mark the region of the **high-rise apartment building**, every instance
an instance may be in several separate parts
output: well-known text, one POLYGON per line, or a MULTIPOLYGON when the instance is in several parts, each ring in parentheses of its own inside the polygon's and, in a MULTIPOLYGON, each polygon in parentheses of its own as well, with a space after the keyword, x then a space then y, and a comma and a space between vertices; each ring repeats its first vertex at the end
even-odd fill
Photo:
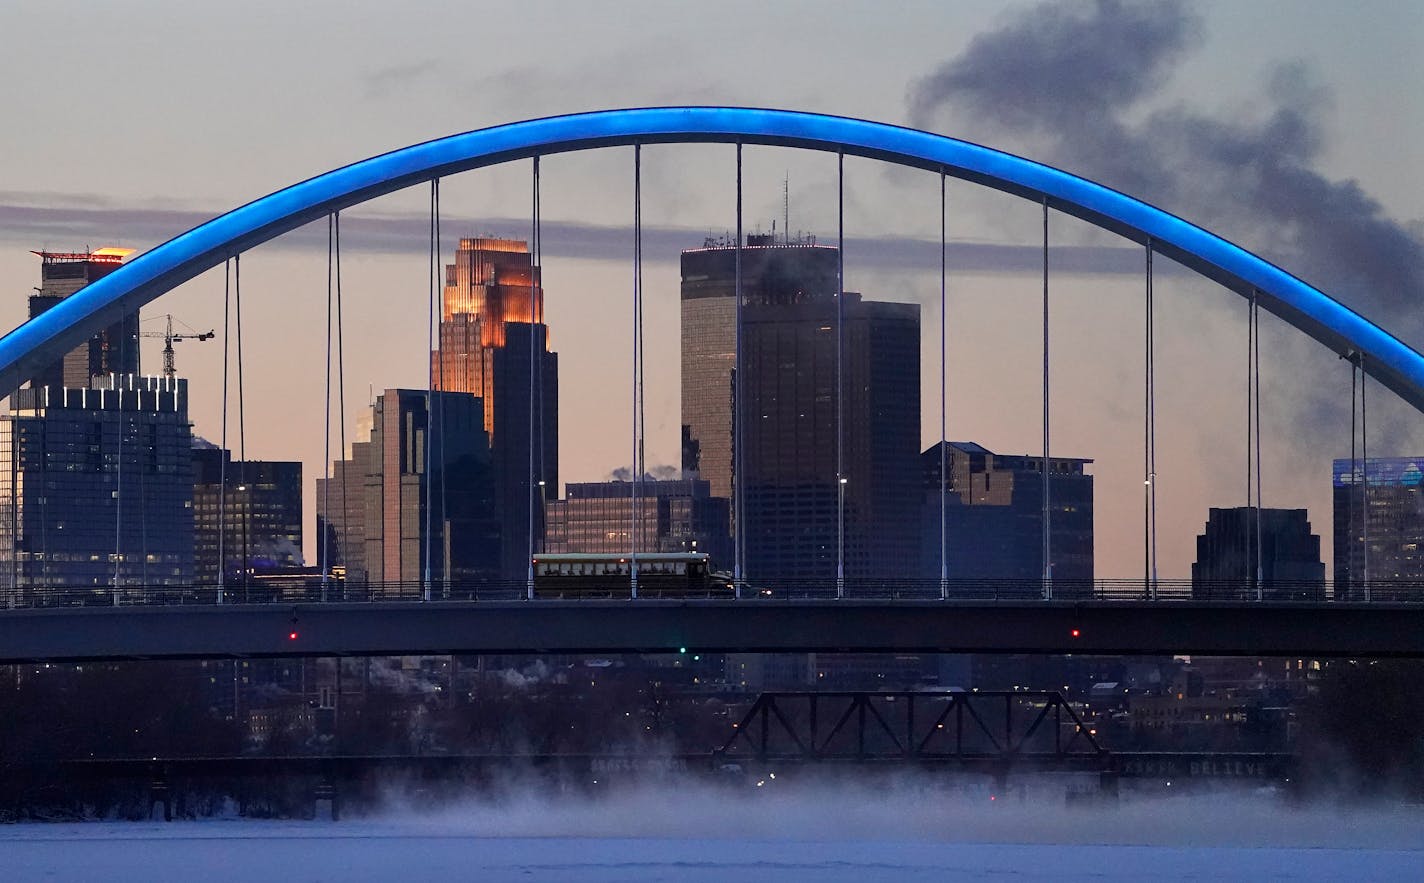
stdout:
POLYGON ((1371 597, 1382 597, 1395 592, 1417 599, 1424 596, 1424 591, 1407 585, 1424 579, 1424 458, 1390 457, 1365 461, 1335 460, 1333 464, 1333 574, 1336 599, 1363 600, 1367 580, 1371 587, 1371 597))
POLYGON ((565 499, 551 501, 547 507, 547 535, 543 550, 552 553, 627 553, 633 549, 632 537, 637 535, 639 551, 656 552, 698 551, 710 554, 713 568, 731 570, 731 550, 729 500, 711 496, 707 480, 646 480, 639 484, 642 493, 634 510, 631 481, 568 483, 565 499))
POLYGON ((81 389, 50 386, 17 390, 11 397, 11 412, 0 419, 0 581, 14 588, 46 586, 80 591, 118 585, 183 586, 193 583, 193 478, 186 380, 124 375, 81 389))
POLYGON ((432 355, 433 388, 474 395, 481 400, 501 522, 500 570, 508 578, 523 578, 528 566, 530 517, 534 518, 536 539, 543 534, 543 504, 558 497, 558 360, 549 347, 540 274, 524 241, 487 238, 461 239, 453 264, 446 265, 438 348, 432 355))
MULTIPOLYGON (((938 443, 921 453, 924 503, 922 523, 922 574, 927 578, 939 578, 942 555, 949 580, 980 579, 1022 581, 1026 586, 1037 584, 1043 578, 1043 457, 1031 455, 1000 455, 972 442, 947 442, 943 454, 946 467, 944 522, 945 545, 941 550, 941 451, 938 443)), ((1051 571, 1057 597, 1086 591, 1094 576, 1094 478, 1086 469, 1093 460, 1055 456, 1049 458, 1049 514, 1051 571)))
POLYGON ((1221 508, 1211 507, 1203 533, 1196 538, 1197 556, 1192 568, 1193 597, 1208 600, 1251 600, 1255 598, 1259 565, 1260 591, 1266 600, 1325 600, 1325 578, 1319 536, 1312 533, 1306 510, 1245 507, 1221 508))
POLYGON ((203 585, 215 584, 220 572, 229 584, 244 575, 303 565, 302 463, 298 461, 233 461, 229 451, 203 442, 193 448, 194 555, 196 580, 203 585))
MULTIPOLYGON (((92 378, 115 374, 136 376, 139 372, 139 313, 135 311, 124 316, 54 362, 41 368, 32 378, 30 385, 37 388, 45 386, 84 389, 92 386, 92 378)), ((29 297, 29 318, 33 319, 84 287, 119 268, 123 260, 134 249, 118 248, 103 248, 93 252, 69 253, 42 251, 31 252, 41 258, 41 286, 29 297)))

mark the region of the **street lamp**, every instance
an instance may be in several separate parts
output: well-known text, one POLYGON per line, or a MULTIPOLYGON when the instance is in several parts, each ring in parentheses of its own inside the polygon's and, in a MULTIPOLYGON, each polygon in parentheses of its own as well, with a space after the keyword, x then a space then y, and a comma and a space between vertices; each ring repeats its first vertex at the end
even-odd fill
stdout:
POLYGON ((844 598, 844 522, 845 498, 847 478, 841 475, 838 479, 838 548, 836 585, 837 599, 844 598))
POLYGON ((538 481, 540 509, 540 552, 547 552, 547 534, 548 530, 547 519, 547 512, 546 481, 542 479, 538 481))
POLYGON ((245 484, 239 484, 236 488, 237 492, 243 496, 238 496, 238 504, 241 508, 242 544, 242 579, 245 599, 250 601, 249 592, 249 537, 250 501, 246 498, 249 487, 245 484))

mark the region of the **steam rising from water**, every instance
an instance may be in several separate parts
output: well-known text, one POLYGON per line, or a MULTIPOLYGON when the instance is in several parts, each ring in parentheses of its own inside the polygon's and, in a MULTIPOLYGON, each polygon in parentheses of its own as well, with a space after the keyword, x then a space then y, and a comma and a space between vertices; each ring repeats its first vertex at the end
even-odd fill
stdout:
POLYGON ((942 776, 846 781, 773 778, 736 783, 672 780, 572 791, 548 785, 507 785, 497 796, 429 808, 429 796, 417 789, 376 815, 340 821, 250 821, 0 826, 6 879, 103 879, 123 883, 177 875, 253 883, 290 879, 352 883, 398 880, 565 880, 580 883, 722 883, 727 880, 777 880, 783 883, 940 883, 945 880, 1003 878, 1025 881, 1267 879, 1279 881, 1418 880, 1424 867, 1424 813, 1419 808, 1289 807, 1271 795, 1240 792, 1141 798, 1087 808, 1064 808, 1062 781, 1043 775, 1029 794, 992 795, 983 786, 955 787, 942 776))
POLYGON ((788 778, 785 772, 775 780, 764 774, 735 784, 679 779, 632 785, 605 784, 580 792, 510 785, 489 798, 470 799, 432 809, 411 793, 393 797, 372 819, 440 836, 618 838, 684 838, 813 841, 927 841, 931 842, 1243 847, 1417 848, 1424 843, 1424 809, 1383 805, 1370 807, 1288 803, 1275 789, 1220 789, 1190 793, 1134 794, 1126 790, 1118 801, 1067 802, 1064 795, 1070 786, 1081 793, 1097 787, 1096 777, 1042 776, 1011 784, 1005 793, 995 793, 985 779, 901 776, 873 779, 788 778))

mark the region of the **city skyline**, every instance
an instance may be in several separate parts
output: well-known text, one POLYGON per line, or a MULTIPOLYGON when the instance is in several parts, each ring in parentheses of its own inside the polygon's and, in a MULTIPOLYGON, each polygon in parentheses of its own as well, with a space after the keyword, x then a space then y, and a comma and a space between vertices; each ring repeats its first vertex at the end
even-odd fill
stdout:
MULTIPOLYGON (((1169 4, 1159 9, 1158 54, 1140 59, 1152 75, 1123 102, 1137 113, 1172 111, 1252 137, 1273 113, 1294 113, 1328 148, 1289 154, 1303 171, 1331 184, 1357 178, 1388 229, 1424 215, 1402 159, 1419 125, 1418 102, 1399 85, 1410 81, 1410 53, 1363 53, 1340 33, 1396 41, 1411 33, 1418 10, 1380 5, 1350 14, 1318 10, 1284 37, 1263 26, 1277 15, 1207 4, 1191 11, 1169 4), (1289 86, 1307 88, 1313 74, 1336 103, 1302 116, 1289 86), (1243 85, 1245 106, 1222 106, 1211 85, 1224 77, 1243 85), (1285 79, 1273 73, 1303 52, 1312 59, 1285 79)), ((0 214, 0 233, 16 246, 0 256, 0 276, 16 294, 0 304, 18 320, 35 271, 29 248, 69 248, 96 235, 95 223, 126 239, 120 219, 141 225, 151 243, 186 226, 177 217, 238 202, 320 168, 429 134, 582 106, 684 99, 691 72, 646 92, 558 93, 539 84, 558 80, 556 63, 547 75, 523 68, 533 87, 514 105, 504 97, 467 123, 416 122, 404 117, 363 123, 336 142, 314 136, 279 160, 236 164, 221 178, 204 173, 225 156, 219 142, 198 142, 172 164, 173 186, 140 185, 143 175, 96 176, 64 152, 17 144, 16 162, 27 186, 4 205, 44 209, 46 239, 37 242, 12 208, 0 214), (127 209, 142 194, 145 214, 127 209)), ((1130 341, 1141 280, 1099 267, 1092 274, 1055 272, 1055 334, 1067 342, 1056 365, 1055 447, 1095 459, 1100 501, 1100 574, 1140 573, 1135 489, 1141 483, 1134 355, 1130 341), (1118 348, 1117 365, 1094 356, 1118 348)), ((1208 287, 1164 271, 1161 340, 1162 571, 1185 577, 1201 513, 1245 498, 1221 451, 1245 445, 1237 414, 1239 307, 1208 287)), ((985 5, 954 13, 954 43, 933 46, 911 36, 894 62, 830 91, 795 92, 733 67, 699 92, 709 100, 790 105, 921 124, 1087 172, 1101 171, 1043 132, 992 127, 969 107, 936 106, 921 85, 944 66, 950 76, 976 60, 972 44, 1010 34, 1029 8, 985 5)), ((950 437, 974 438, 995 449, 1032 453, 1036 444, 1031 350, 994 330, 1033 307, 1034 279, 1022 264, 987 262, 951 276, 952 297, 961 299, 951 327, 950 437), (994 390, 965 386, 980 365, 1005 365, 994 390)), ((604 252, 623 232, 627 158, 607 151, 584 158, 549 158, 545 168, 546 217, 585 223, 545 239, 550 321, 569 369, 594 381, 594 342, 558 334, 560 326, 597 329, 593 337, 618 342, 627 280, 619 254, 592 261, 577 237, 596 234, 604 252)), ((363 387, 416 386, 425 375, 419 309, 388 317, 381 303, 402 290, 413 304, 421 298, 420 194, 413 192, 351 214, 347 272, 350 346, 382 366, 348 376, 348 409, 356 410, 363 387), (390 220, 417 239, 409 250, 392 253, 390 220)), ((1319 406, 1317 389, 1349 390, 1326 352, 1307 352, 1266 320, 1270 399, 1264 420, 1265 504, 1327 511, 1331 490, 1317 477, 1343 450, 1339 406, 1319 406), (1304 407, 1337 443, 1299 431, 1304 407), (1271 464, 1308 460, 1319 467, 1272 470, 1271 464)), ((933 183, 854 161, 847 167, 851 243, 879 235, 920 256, 896 276, 864 247, 847 255, 847 288, 899 294, 928 306, 936 299, 933 183)), ((651 231, 684 230, 686 247, 730 226, 730 150, 688 147, 645 150, 645 225, 651 231)), ((1296 241, 1240 207, 1212 206, 1165 185, 1164 177, 1217 171, 1184 160, 1137 181, 1138 168, 1109 169, 1105 179, 1206 224, 1317 282, 1352 277, 1354 256, 1341 249, 1314 248, 1304 264, 1296 241)), ((269 341, 300 355, 289 330, 318 323, 323 268, 299 233, 290 245, 257 250, 243 260, 250 315, 269 341)), ((748 150, 748 219, 765 229, 782 216, 781 185, 790 170, 791 225, 830 238, 829 162, 784 151, 748 150)), ((951 240, 959 247, 984 243, 1031 252, 1032 212, 952 185, 951 240)), ((309 381, 303 395, 275 406, 280 435, 255 427, 247 443, 256 457, 299 457, 310 475, 320 474, 318 391, 309 381)), ((450 217, 517 219, 527 208, 527 170, 509 168, 446 181, 450 217)), ((463 82, 438 62, 406 71, 362 61, 351 70, 372 88, 350 99, 380 109, 403 97, 402 115, 463 82)), ((1416 422, 1384 393, 1371 400, 1372 451, 1407 454, 1417 442, 1416 422)), ((569 479, 598 479, 627 464, 626 443, 596 438, 562 454, 569 479)), ((213 326, 221 280, 209 273, 158 305, 199 327, 213 326)), ((677 284, 671 249, 648 255, 649 322, 668 329, 677 284)), ((219 347, 180 352, 180 369, 202 390, 216 389, 219 347)), ((650 421, 648 463, 677 464, 681 450, 675 420, 650 421)), ((1420 337, 1352 286, 1325 286, 1417 345, 1420 337)), ((627 403, 566 394, 576 424, 598 413, 620 426, 627 403)), ((250 363, 249 385, 269 389, 292 380, 289 359, 250 363)), ((649 377, 649 417, 676 412, 676 377, 649 377)), ((1070 223, 1054 224, 1055 243, 1072 252, 1106 244, 1070 223)), ((216 409, 194 403, 199 433, 216 437, 216 409)), ((932 401, 923 408, 922 443, 939 440, 932 401)), ((766 18, 769 31, 805 26, 806 15, 766 18)), ((1096 119, 1123 126, 1118 108, 1098 106, 1096 119)), ((37 127, 37 145, 65 130, 64 123, 37 127)), ((444 227, 459 235, 481 233, 484 221, 444 227)), ((652 358, 676 357, 651 333, 652 358)), ((507 221, 496 225, 509 236, 528 235, 507 221)), ((309 131, 309 124, 293 118, 290 132, 309 131)), ((620 387, 616 372, 597 385, 620 387)), ((768 64, 792 64, 797 50, 768 64)), ((242 121, 241 101, 226 112, 242 121)), ((566 64, 588 61, 575 51, 566 64)))
MULTIPOLYGON (((503 330, 506 325, 513 327, 528 327, 527 322, 523 323, 518 322, 518 316, 529 309, 528 296, 526 292, 522 307, 517 305, 505 310, 498 296, 493 296, 490 302, 496 309, 505 311, 495 324, 498 330, 490 332, 498 337, 500 346, 490 348, 481 343, 480 346, 489 351, 477 358, 483 367, 477 372, 478 376, 472 375, 468 366, 464 364, 470 358, 457 352, 444 351, 444 369, 451 371, 451 377, 460 376, 463 380, 446 380, 453 386, 457 384, 467 385, 471 378, 486 391, 491 391, 496 364, 505 364, 504 371, 509 371, 511 366, 519 367, 525 363, 525 357, 517 354, 508 358, 500 359, 505 336, 503 330), (456 365, 460 365, 459 369, 452 369, 456 365)), ((459 278, 460 254, 471 254, 469 249, 484 247, 489 243, 496 243, 496 251, 509 252, 511 257, 516 257, 522 252, 527 262, 527 244, 517 240, 502 240, 483 238, 466 238, 458 240, 464 250, 456 250, 456 262, 445 266, 446 284, 441 300, 442 310, 440 327, 441 344, 454 343, 457 349, 468 333, 462 336, 459 330, 452 327, 452 317, 458 320, 466 318, 458 305, 472 299, 468 290, 470 282, 467 278, 463 284, 454 281, 459 278)), ((772 252, 767 246, 797 250, 803 250, 809 255, 835 255, 836 249, 830 246, 817 246, 813 237, 797 243, 784 239, 776 240, 769 234, 746 234, 750 244, 743 252, 753 256, 759 251, 772 252)), ((521 542, 505 543, 505 569, 511 574, 520 567, 524 556, 521 542)), ((749 263, 744 283, 747 288, 747 297, 753 301, 757 298, 758 284, 755 277, 755 263, 749 263)), ((306 563, 310 565, 320 565, 320 553, 314 531, 310 543, 305 548, 306 563)), ((1372 476, 1377 469, 1383 469, 1395 461, 1408 462, 1410 458, 1397 458, 1386 456, 1370 457, 1372 476)), ((692 248, 684 251, 684 280, 687 272, 686 256, 690 254, 697 256, 712 256, 720 252, 718 248, 709 248, 705 243, 703 248, 692 248)), ((1334 497, 1337 516, 1334 520, 1338 529, 1339 519, 1338 513, 1339 499, 1339 465, 1341 461, 1337 459, 1333 461, 1335 480, 1335 488, 1334 497)), ((513 392, 506 391, 506 396, 513 400, 512 405, 519 405, 524 399, 523 391, 528 385, 521 381, 515 385, 519 388, 513 392)), ((348 447, 366 441, 359 436, 362 419, 358 411, 356 419, 350 421, 356 433, 348 443, 348 447)), ((545 325, 539 324, 538 345, 548 358, 556 358, 556 354, 550 353, 547 349, 543 337, 545 325)), ((442 361, 437 356, 438 351, 431 356, 430 367, 434 378, 442 369, 442 361)), ((303 496, 307 501, 306 507, 308 511, 320 505, 320 501, 314 498, 317 494, 306 494, 304 491, 303 496)), ((551 500, 559 497, 563 486, 552 482, 547 492, 551 500)), ((534 308, 542 319, 542 288, 535 288, 538 295, 534 308)), ((480 322, 476 321, 472 326, 476 337, 479 338, 485 335, 480 322)), ((1334 565, 1338 567, 1340 542, 1338 536, 1334 541, 1337 551, 1333 559, 1334 565)), ((312 489, 320 494, 320 476, 315 476, 312 489)), ((516 346, 522 346, 527 343, 526 336, 516 336, 516 346)), ((626 470, 612 470, 607 477, 615 479, 626 470)), ((334 457, 333 468, 339 470, 344 464, 334 457)), ((1181 578, 1178 574, 1169 572, 1161 575, 1167 578, 1181 578)), ((527 285, 529 268, 526 263, 523 279, 527 285)), ((500 285, 490 284, 489 289, 497 293, 500 285)), ((512 472, 514 484, 519 484, 522 480, 512 472)), ((1315 517, 1327 524, 1332 523, 1321 515, 1315 517)), ((522 525, 525 519, 521 514, 515 521, 522 525)), ((791 297, 792 302, 807 295, 803 294, 791 297)), ((1169 544, 1180 537, 1166 537, 1169 544)), ((720 251, 729 253, 735 250, 723 247, 720 251)), ((686 285, 684 281, 684 305, 686 305, 686 285)), ((419 569, 405 573, 406 578, 419 569)), ((697 294, 694 298, 708 296, 705 294, 697 294)), ((686 355, 684 351, 684 369, 686 370, 686 355)), ((1116 576, 1132 576, 1132 574, 1116 574, 1116 576)), ((511 303, 518 301, 517 293, 511 303)), ((848 297, 859 297, 848 292, 848 297)), ((687 334, 685 329, 683 337, 686 342, 687 334)), ((550 376, 557 377, 555 361, 555 372, 550 376)), ((520 429, 523 425, 522 419, 518 423, 520 429)), ((69 258, 78 257, 70 253, 69 258)), ((43 266, 49 267, 48 260, 43 266)), ((333 440, 337 437, 334 430, 333 440)), ((144 336, 153 336, 146 332, 144 336)), ((96 382, 102 378, 95 377, 96 382)), ((1211 509, 1220 508, 1213 505, 1211 509)), ((487 415, 484 420, 490 421, 487 415)), ((100 339, 96 335, 95 342, 100 339)))
POLYGON ((1424 842, 1424 313, 1424 4, 1417 0, 830 0, 402 2, 8 0, 0 11, 0 295, 0 855, 15 880, 488 878, 837 880, 1410 878, 1424 842))

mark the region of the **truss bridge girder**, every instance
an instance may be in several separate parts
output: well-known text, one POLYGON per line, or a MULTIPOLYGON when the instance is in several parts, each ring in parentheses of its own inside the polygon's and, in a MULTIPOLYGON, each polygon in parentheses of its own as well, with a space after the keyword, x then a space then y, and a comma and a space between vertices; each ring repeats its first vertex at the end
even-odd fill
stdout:
POLYGON ((905 763, 938 764, 955 762, 972 766, 1032 765, 1100 769, 1110 764, 1109 755, 1071 704, 1057 691, 843 691, 831 692, 763 692, 732 727, 731 733, 717 753, 720 758, 810 762, 905 763))

